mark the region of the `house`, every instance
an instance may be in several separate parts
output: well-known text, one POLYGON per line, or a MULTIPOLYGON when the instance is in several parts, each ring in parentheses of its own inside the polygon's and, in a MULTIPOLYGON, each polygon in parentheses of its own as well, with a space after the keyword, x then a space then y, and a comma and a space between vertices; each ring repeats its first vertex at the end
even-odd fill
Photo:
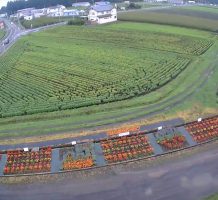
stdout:
POLYGON ((2 21, 0 21, 0 29, 4 29, 4 22, 2 21))
POLYGON ((90 3, 88 2, 80 2, 76 3, 73 3, 72 6, 75 7, 89 7, 90 5, 90 3))
POLYGON ((169 3, 177 5, 181 5, 185 3, 184 2, 183 0, 168 0, 168 4, 169 3))
POLYGON ((7 17, 7 13, 2 13, 4 14, 0 14, 0 18, 4 18, 7 17))
POLYGON ((117 9, 114 7, 108 2, 98 2, 93 6, 91 6, 89 12, 88 16, 88 20, 93 23, 102 24, 117 21, 117 9))
POLYGON ((195 4, 196 2, 192 0, 189 0, 188 3, 191 4, 195 4))
POLYGON ((29 17, 32 15, 32 11, 36 8, 25 8, 27 9, 18 10, 17 13, 17 18, 18 18, 24 17, 24 19, 26 15, 27 19, 29 17))
POLYGON ((25 15, 23 16, 24 20, 25 20, 29 21, 33 19, 33 15, 31 14, 29 15, 25 15))
POLYGON ((39 18, 43 16, 45 16, 46 12, 45 13, 45 9, 34 9, 36 10, 32 10, 31 14, 33 15, 33 18, 39 18))
POLYGON ((51 17, 56 17, 65 15, 64 14, 64 10, 66 9, 65 6, 61 5, 56 5, 58 6, 53 6, 46 9, 46 14, 51 17))
POLYGON ((80 14, 79 15, 79 10, 73 9, 71 10, 64 10, 63 12, 63 16, 79 16, 80 14))

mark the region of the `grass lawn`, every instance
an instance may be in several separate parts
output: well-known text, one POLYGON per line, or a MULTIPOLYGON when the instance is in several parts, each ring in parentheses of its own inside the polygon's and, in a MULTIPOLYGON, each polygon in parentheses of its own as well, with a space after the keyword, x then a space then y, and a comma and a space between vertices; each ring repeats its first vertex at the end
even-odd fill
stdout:
POLYGON ((0 30, 0 40, 4 37, 5 33, 5 30, 0 30))
POLYGON ((218 194, 215 194, 207 198, 204 199, 206 200, 218 200, 218 194))
POLYGON ((20 20, 22 26, 27 29, 34 28, 36 28, 48 25, 55 24, 57 23, 66 21, 74 19, 74 17, 59 17, 61 18, 57 17, 39 17, 41 18, 37 18, 32 20, 20 20))

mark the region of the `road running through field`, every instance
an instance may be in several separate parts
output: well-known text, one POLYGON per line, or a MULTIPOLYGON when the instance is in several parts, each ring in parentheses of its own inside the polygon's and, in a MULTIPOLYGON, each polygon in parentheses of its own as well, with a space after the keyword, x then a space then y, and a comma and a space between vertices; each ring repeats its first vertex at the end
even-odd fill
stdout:
POLYGON ((36 184, 4 185, 0 185, 0 199, 7 200, 40 200, 45 199, 60 200, 95 200, 99 199, 108 200, 115 200, 119 199, 126 200, 164 200, 169 199, 184 200, 199 200, 218 191, 218 174, 217 170, 218 162, 218 151, 217 144, 213 144, 213 146, 200 153, 187 157, 182 158, 162 164, 152 166, 140 171, 126 170, 115 170, 114 175, 101 177, 101 178, 82 180, 68 178, 58 182, 36 184))

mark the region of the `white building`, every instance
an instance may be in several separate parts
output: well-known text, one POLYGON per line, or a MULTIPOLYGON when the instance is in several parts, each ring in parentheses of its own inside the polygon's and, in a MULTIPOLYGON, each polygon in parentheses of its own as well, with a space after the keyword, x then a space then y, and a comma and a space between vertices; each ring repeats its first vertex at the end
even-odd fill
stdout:
POLYGON ((114 7, 108 2, 99 2, 92 6, 91 6, 89 11, 88 18, 89 21, 92 22, 99 24, 102 24, 117 21, 117 9, 114 7))
POLYGON ((3 13, 5 14, 0 14, 0 18, 4 18, 7 17, 7 13, 3 13))
POLYGON ((46 12, 48 16, 53 17, 63 16, 64 14, 64 10, 66 9, 65 6, 61 5, 56 5, 58 6, 53 6, 46 9, 46 12))
POLYGON ((80 15, 78 10, 74 9, 70 10, 64 10, 63 12, 63 16, 79 16, 80 15))
POLYGON ((26 15, 22 17, 25 18, 23 19, 29 21, 33 19, 33 15, 26 15))
POLYGON ((36 8, 25 8, 27 9, 18 10, 17 13, 17 18, 18 18, 25 17, 23 18, 27 17, 27 18, 32 15, 32 11, 36 8))
POLYGON ((0 21, 0 29, 4 29, 4 22, 2 21, 0 21))
POLYGON ((88 2, 80 2, 76 3, 73 3, 72 6, 75 7, 89 7, 90 5, 90 3, 88 2))
POLYGON ((184 3, 184 1, 182 0, 168 0, 168 3, 179 5, 185 4, 184 3))
POLYGON ((45 16, 46 12, 46 10, 44 9, 34 9, 36 10, 32 10, 32 12, 31 12, 33 16, 33 18, 39 18, 43 16, 45 16))

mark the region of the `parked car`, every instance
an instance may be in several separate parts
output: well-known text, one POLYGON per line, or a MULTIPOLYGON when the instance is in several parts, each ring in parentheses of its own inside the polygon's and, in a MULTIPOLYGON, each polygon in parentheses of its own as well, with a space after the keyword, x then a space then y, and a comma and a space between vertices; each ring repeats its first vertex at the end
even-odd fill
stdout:
POLYGON ((10 44, 8 43, 10 42, 9 39, 7 39, 4 41, 4 45, 10 44))

